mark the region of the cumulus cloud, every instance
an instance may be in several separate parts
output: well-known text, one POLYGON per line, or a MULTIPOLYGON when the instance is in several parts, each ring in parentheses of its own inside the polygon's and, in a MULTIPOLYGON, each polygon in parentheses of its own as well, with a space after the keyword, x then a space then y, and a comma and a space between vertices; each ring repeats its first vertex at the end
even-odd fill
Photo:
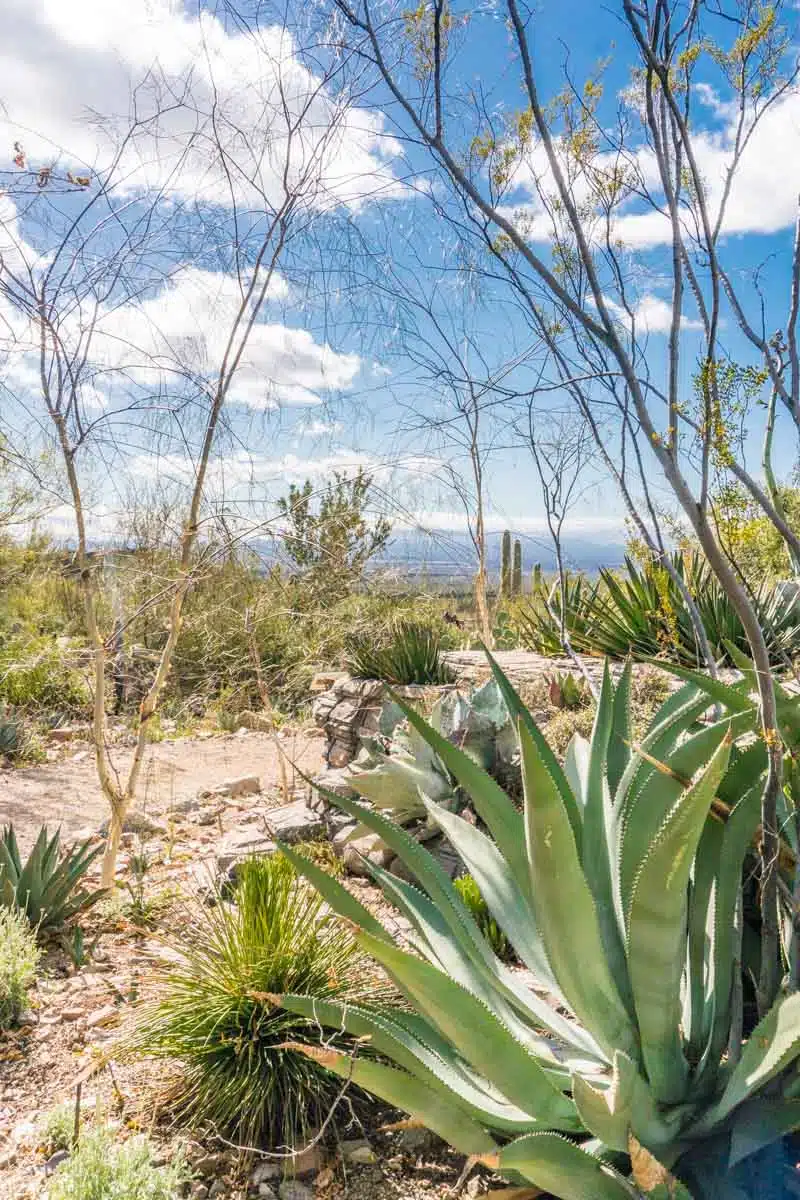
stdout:
MULTIPOLYGON (((244 296, 237 278, 188 266, 177 271, 156 294, 139 302, 101 308, 95 317, 88 375, 81 391, 82 407, 95 411, 127 401, 132 389, 145 388, 165 394, 176 393, 184 378, 213 384, 225 354, 229 335, 244 296)), ((312 406, 320 404, 326 393, 351 389, 362 363, 358 355, 335 352, 327 343, 317 342, 309 331, 261 318, 253 325, 227 398, 229 402, 260 411, 285 406, 312 406)), ((17 352, 9 354, 4 365, 5 382, 22 390, 38 386, 35 361, 36 329, 27 326, 21 314, 0 311, 14 329, 17 352)), ((79 346, 82 329, 88 328, 88 316, 78 308, 64 317, 60 331, 64 344, 79 346)), ((269 298, 282 300, 289 290, 284 279, 276 274, 269 283, 269 298)))
MULTIPOLYGON (((606 305, 616 316, 620 323, 629 329, 635 322, 636 334, 669 334, 672 323, 672 305, 665 300, 652 294, 648 293, 641 296, 632 307, 633 323, 622 305, 607 297, 605 299, 606 305)), ((703 329, 702 322, 682 315, 680 324, 683 331, 703 329)))
POLYGON ((293 34, 276 24, 249 32, 226 28, 214 14, 201 7, 192 12, 181 0, 4 0, 4 36, 0 52, 3 103, 0 139, 10 162, 13 142, 21 139, 32 165, 59 157, 92 169, 109 157, 108 127, 129 128, 134 113, 138 124, 119 165, 118 177, 125 188, 161 187, 172 196, 224 205, 265 197, 270 205, 279 201, 287 158, 290 183, 312 176, 315 184, 305 188, 307 204, 314 209, 342 203, 356 208, 369 196, 401 193, 390 163, 398 145, 386 134, 382 117, 349 105, 301 62, 293 34), (225 144, 226 171, 214 149, 215 130, 225 144))
MULTIPOLYGON (((800 187, 800 94, 791 90, 774 101, 757 124, 741 157, 727 204, 722 230, 725 235, 770 234, 794 225, 797 215, 797 198, 800 187)), ((710 113, 710 125, 696 128, 693 139, 694 152, 705 184, 712 220, 718 212, 734 148, 738 111, 723 102, 710 88, 700 85, 699 98, 710 113)), ((543 148, 536 146, 515 174, 518 202, 503 208, 505 216, 522 223, 531 240, 548 241, 552 235, 552 220, 541 197, 554 197, 556 189, 543 148)), ((666 213, 634 197, 620 207, 613 222, 611 237, 622 242, 628 249, 648 250, 671 242, 671 226, 666 213)), ((630 158, 641 179, 658 201, 661 191, 656 159, 650 147, 630 147, 630 158)), ((576 200, 583 204, 591 192, 586 181, 579 178, 575 185, 576 200)), ((616 157, 599 155, 597 165, 618 166, 616 157)))

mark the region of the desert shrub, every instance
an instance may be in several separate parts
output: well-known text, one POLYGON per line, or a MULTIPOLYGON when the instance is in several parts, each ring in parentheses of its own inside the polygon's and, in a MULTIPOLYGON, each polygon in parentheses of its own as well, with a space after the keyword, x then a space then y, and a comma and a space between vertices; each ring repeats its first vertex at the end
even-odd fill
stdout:
POLYGON ((4 639, 0 634, 0 700, 11 706, 27 710, 36 709, 70 715, 86 713, 90 694, 81 676, 67 661, 62 651, 51 638, 41 637, 11 636, 4 639))
POLYGON ((0 907, 0 1029, 6 1028, 15 1022, 24 1008, 27 992, 34 981, 40 955, 33 929, 23 914, 11 909, 0 907))
POLYGON ((49 1156, 60 1150, 68 1150, 73 1146, 75 1131, 75 1110, 71 1104, 63 1103, 53 1108, 42 1117, 39 1123, 39 1134, 41 1149, 49 1156))
POLYGON ((442 645, 438 630, 416 621, 398 620, 394 627, 381 636, 360 633, 351 635, 346 641, 347 661, 351 672, 356 678, 377 679, 397 685, 420 685, 452 683, 453 674, 441 658, 442 645))
POLYGON ((147 1137, 138 1136, 121 1143, 115 1142, 112 1132, 103 1126, 83 1132, 78 1144, 69 1157, 55 1172, 48 1193, 49 1200, 178 1200, 190 1175, 181 1156, 173 1155, 168 1165, 157 1167, 154 1163, 153 1149, 147 1137))
POLYGON ((166 976, 163 996, 146 1010, 128 1052, 181 1061, 183 1072, 170 1097, 176 1116, 196 1127, 209 1127, 244 1144, 298 1145, 312 1125, 325 1118, 341 1085, 320 1064, 288 1047, 288 1043, 319 1041, 317 1024, 285 1011, 277 997, 288 992, 316 997, 357 999, 361 991, 374 993, 374 977, 360 978, 363 962, 350 935, 337 921, 323 914, 321 900, 299 877, 281 854, 248 860, 242 867, 234 905, 223 901, 201 910, 189 944, 179 945, 182 961, 166 976))
POLYGON ((558 757, 562 759, 572 738, 576 732, 585 738, 590 736, 594 721, 595 711, 594 704, 576 710, 566 709, 556 710, 543 726, 542 731, 547 741, 558 757))
POLYGON ((513 957, 513 950, 508 939, 492 916, 478 885, 471 875, 466 874, 454 880, 454 886, 466 908, 471 914, 481 933, 497 956, 504 961, 513 957))

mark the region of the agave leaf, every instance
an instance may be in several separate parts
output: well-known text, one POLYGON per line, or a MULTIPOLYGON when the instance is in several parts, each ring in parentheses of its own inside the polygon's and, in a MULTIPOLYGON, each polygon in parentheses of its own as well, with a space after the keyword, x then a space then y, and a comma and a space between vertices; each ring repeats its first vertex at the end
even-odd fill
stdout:
POLYGON ((458 1151, 469 1156, 490 1153, 495 1144, 494 1139, 459 1105, 450 1100, 442 1087, 434 1089, 406 1072, 365 1058, 356 1058, 322 1046, 308 1046, 292 1043, 289 1048, 305 1054, 344 1079, 365 1089, 405 1112, 441 1137, 458 1151))
POLYGON ((632 660, 628 657, 614 693, 612 722, 607 752, 607 774, 608 786, 612 797, 616 794, 617 788, 630 759, 630 749, 633 739, 633 732, 631 712, 631 694, 632 660))
POLYGON ((800 992, 777 1000, 770 1010, 754 1029, 743 1048, 741 1058, 732 1071, 720 1100, 711 1107, 696 1127, 696 1132, 708 1132, 719 1126, 731 1112, 776 1076, 800 1054, 800 992))
POLYGON ((508 679, 492 656, 486 651, 490 666, 512 719, 518 726, 523 725, 530 739, 536 745, 539 756, 558 791, 572 830, 576 845, 580 848, 582 832, 582 820, 577 803, 562 769, 551 748, 534 721, 530 713, 508 679))
POLYGON ((427 813, 440 827, 463 861, 469 873, 476 881, 492 916, 508 937, 525 964, 543 985, 557 992, 558 986, 553 975, 540 937, 536 929, 533 910, 528 900, 528 890, 522 891, 495 843, 469 822, 435 804, 426 802, 427 813))
POLYGON ((581 1127, 574 1104, 552 1084, 539 1063, 496 1017, 490 1009, 459 984, 449 979, 443 972, 410 954, 364 934, 358 937, 359 944, 383 966, 401 989, 466 1059, 510 1100, 546 1125, 568 1131, 578 1131, 581 1127))
POLYGON ((701 1074, 716 1073, 720 1058, 727 1044, 730 1024, 730 1008, 733 971, 739 968, 735 962, 733 948, 735 911, 741 882, 742 863, 748 846, 758 825, 761 809, 761 786, 757 785, 744 794, 739 802, 732 810, 726 823, 719 858, 715 895, 714 927, 710 967, 714 990, 711 1028, 708 1043, 700 1069, 701 1074))
POLYGON ((584 782, 581 854, 584 877, 594 900, 604 947, 609 966, 629 1015, 633 1018, 633 1006, 628 977, 623 937, 624 926, 621 908, 618 904, 612 879, 612 866, 609 845, 613 824, 613 813, 606 772, 607 751, 614 720, 614 701, 610 673, 606 662, 604 670, 602 687, 589 746, 589 754, 584 782))
POLYGON ((454 1051, 452 1045, 418 1015, 392 1010, 377 1010, 356 1004, 301 995, 286 995, 274 998, 281 1007, 309 1018, 326 1027, 343 1030, 359 1039, 367 1039, 371 1048, 435 1089, 440 1087, 476 1119, 497 1129, 513 1134, 529 1131, 538 1124, 528 1114, 476 1083, 454 1051))
POLYGON ((564 1200, 635 1200, 636 1192, 626 1180, 610 1167, 572 1142, 554 1133, 534 1133, 518 1138, 488 1160, 487 1165, 503 1170, 513 1170, 547 1192, 564 1200))
POLYGON ((713 1014, 714 979, 713 937, 715 921, 716 884, 725 829, 719 821, 709 817, 706 821, 693 866, 689 903, 686 1005, 683 1024, 687 1034, 687 1054, 692 1063, 699 1062, 707 1045, 713 1014))
POLYGON ((455 942, 438 909, 424 893, 378 867, 373 866, 370 870, 387 897, 408 917, 421 939, 415 946, 427 959, 492 1009, 496 1016, 547 1066, 550 1073, 559 1075, 559 1086, 568 1086, 569 1072, 579 1067, 589 1072, 595 1071, 602 1056, 595 1043, 576 1021, 570 1022, 535 991, 524 984, 491 952, 481 964, 469 957, 455 942), (549 1030, 558 1040, 555 1044, 539 1033, 541 1029, 549 1030), (581 1057, 573 1062, 564 1046, 571 1048, 581 1057))
POLYGON ((800 1127, 800 1101, 776 1097, 756 1096, 752 1100, 744 1102, 734 1115, 731 1132, 729 1169, 733 1169, 738 1163, 800 1127))
POLYGON ((552 778, 526 725, 521 722, 519 728, 522 753, 528 852, 536 921, 552 968, 566 1001, 611 1061, 615 1050, 621 1049, 638 1060, 636 1035, 609 968, 603 945, 595 904, 582 872, 569 818, 558 788, 552 778))
POLYGON ((732 712, 743 712, 754 708, 753 702, 746 690, 747 680, 735 685, 726 684, 701 671, 692 670, 674 663, 653 659, 646 659, 652 664, 697 687, 707 695, 712 702, 720 704, 732 712))
POLYGON ((656 1099, 666 1103, 678 1103, 683 1100, 688 1081, 688 1068, 683 1053, 680 1034, 680 986, 686 953, 687 889, 693 858, 719 781, 728 763, 729 742, 722 742, 698 781, 683 793, 669 815, 645 859, 635 885, 630 918, 628 958, 645 1068, 656 1099))
POLYGON ((643 1194, 655 1200, 693 1200, 690 1192, 646 1147, 641 1144, 635 1136, 630 1135, 628 1148, 631 1161, 633 1179, 643 1194))
POLYGON ((524 824, 521 816, 502 788, 467 755, 436 732, 411 707, 405 706, 404 710, 410 724, 424 736, 463 789, 470 796, 478 813, 489 829, 501 853, 507 862, 522 893, 529 897, 529 875, 524 846, 524 824))

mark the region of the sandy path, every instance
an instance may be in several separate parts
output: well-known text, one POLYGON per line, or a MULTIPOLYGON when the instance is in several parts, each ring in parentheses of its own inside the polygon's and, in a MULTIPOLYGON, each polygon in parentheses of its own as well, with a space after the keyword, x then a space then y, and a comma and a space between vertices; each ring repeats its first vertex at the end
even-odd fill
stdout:
MULTIPOLYGON (((137 807, 153 812, 167 810, 171 805, 194 796, 202 789, 211 789, 229 778, 252 774, 260 775, 263 791, 280 786, 278 750, 266 734, 250 731, 244 734, 178 739, 154 744, 148 751, 141 777, 137 807)), ((0 825, 12 821, 23 842, 28 843, 43 823, 61 824, 66 835, 96 829, 107 816, 107 807, 98 784, 90 748, 84 743, 71 743, 58 760, 30 767, 0 771, 0 825)), ((287 756, 303 770, 314 774, 321 768, 324 740, 317 730, 285 735, 280 741, 287 756)), ((133 751, 121 747, 115 755, 115 762, 124 772, 133 751)))

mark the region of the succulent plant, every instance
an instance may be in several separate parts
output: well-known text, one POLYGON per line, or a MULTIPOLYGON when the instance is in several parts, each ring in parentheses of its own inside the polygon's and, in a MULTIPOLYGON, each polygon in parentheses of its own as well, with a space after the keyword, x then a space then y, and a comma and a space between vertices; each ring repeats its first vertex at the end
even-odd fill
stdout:
MULTIPOLYGON (((349 782, 360 795, 404 825, 427 818, 424 796, 455 811, 464 806, 468 798, 437 751, 412 723, 405 723, 405 710, 394 701, 390 701, 381 712, 379 733, 384 736, 366 741, 349 782)), ((445 694, 434 705, 430 715, 430 726, 450 744, 457 746, 484 770, 507 779, 512 775, 517 757, 517 742, 509 714, 497 684, 491 680, 468 695, 455 691, 445 694)))
POLYGON ((58 830, 49 838, 46 825, 42 827, 29 857, 23 865, 13 825, 9 825, 3 831, 0 841, 0 905, 24 912, 36 930, 61 926, 96 903, 105 893, 105 889, 87 890, 78 887, 90 865, 102 850, 102 845, 92 848, 88 840, 80 846, 74 846, 60 857, 60 834, 58 830))
MULTIPOLYGON (((724 693, 732 706, 723 720, 699 723, 709 704, 709 692, 690 680, 660 707, 639 749, 632 746, 629 666, 615 689, 606 669, 591 740, 575 739, 563 770, 503 673, 493 665, 495 678, 518 730, 524 788, 523 813, 473 758, 409 709, 406 719, 470 798, 488 834, 428 797, 424 809, 456 849, 528 973, 527 979, 497 959, 449 878, 407 830, 354 800, 331 795, 331 801, 375 831, 393 848, 418 883, 414 888, 375 866, 371 871, 387 897, 412 923, 413 947, 403 949, 369 910, 314 865, 286 851, 336 911, 360 929, 359 943, 384 968, 411 1006, 411 1011, 282 996, 282 1006, 363 1038, 385 1061, 368 1061, 317 1044, 306 1051, 331 1070, 401 1108, 473 1159, 500 1171, 532 1197, 541 1189, 565 1200, 629 1200, 633 1197, 738 1198, 753 1194, 741 1182, 764 1148, 777 1148, 771 1184, 781 1196, 781 1137, 800 1123, 800 993, 781 995, 746 1037, 741 1027, 741 866, 757 833, 766 753, 761 742, 741 743, 756 721, 747 677, 724 693)), ((797 721, 798 705, 787 700, 783 718, 797 721)))

